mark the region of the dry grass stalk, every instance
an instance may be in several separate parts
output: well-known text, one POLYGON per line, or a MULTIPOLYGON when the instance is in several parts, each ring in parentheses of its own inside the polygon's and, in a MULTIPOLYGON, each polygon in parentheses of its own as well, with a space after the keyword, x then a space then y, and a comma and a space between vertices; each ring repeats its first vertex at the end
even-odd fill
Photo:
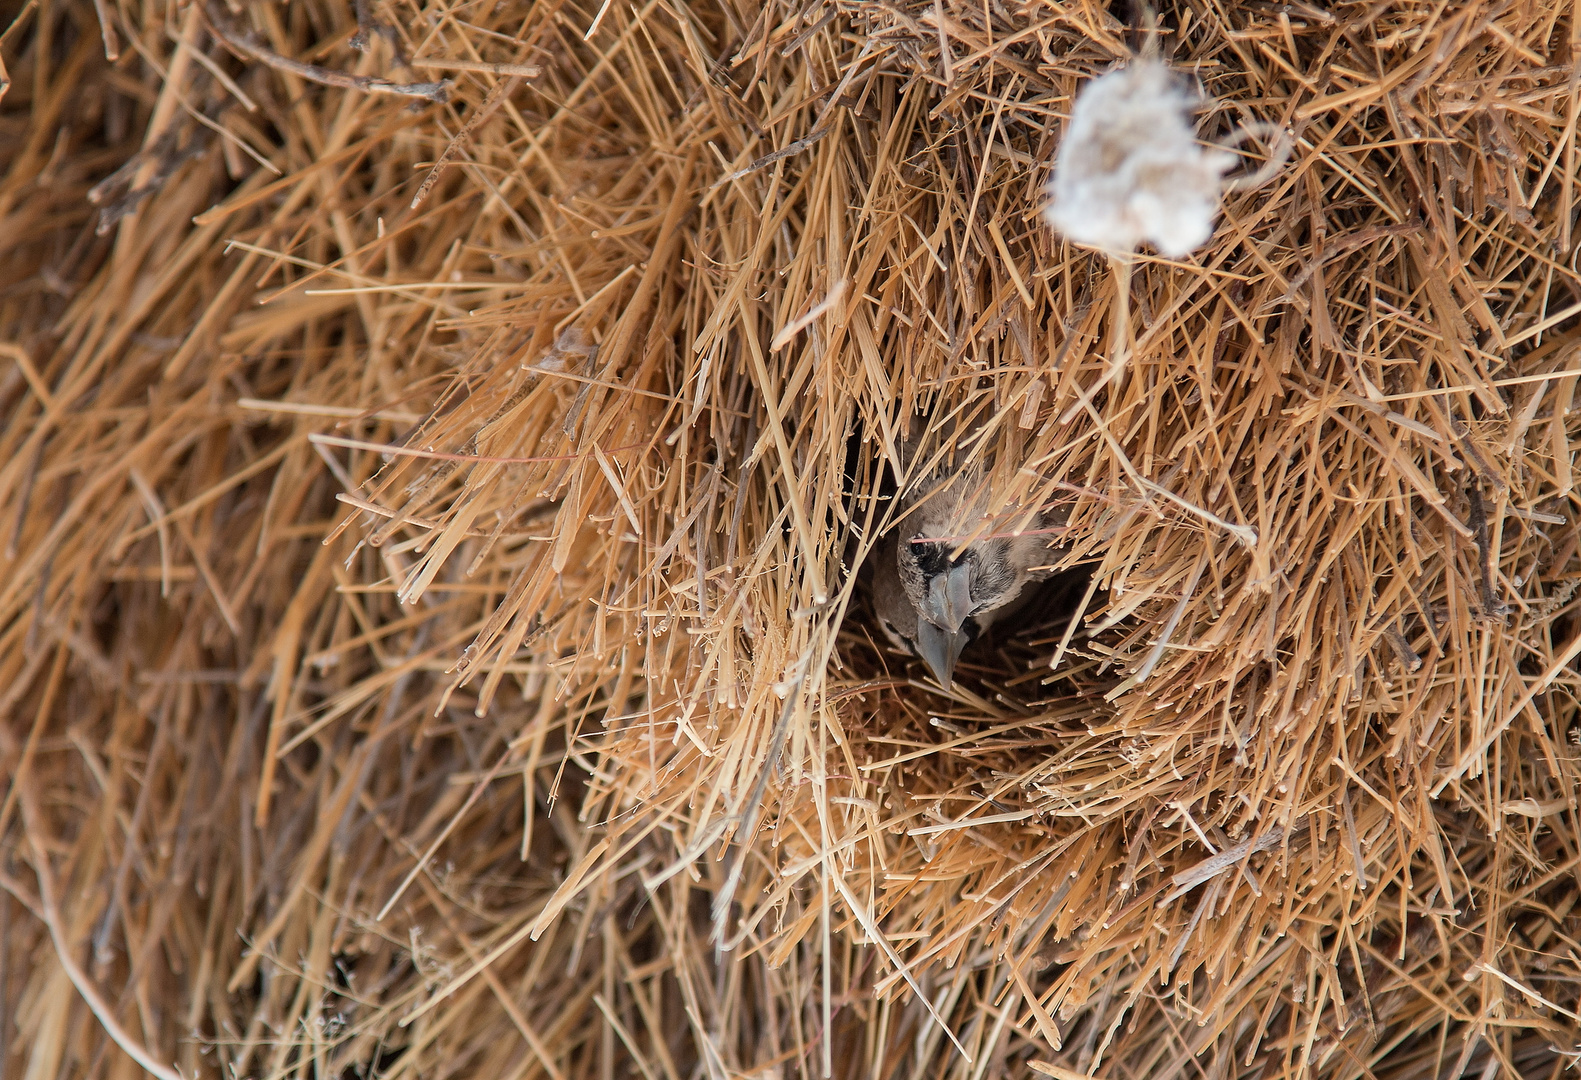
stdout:
POLYGON ((117 8, 41 0, 6 38, 0 228, 14 255, 0 277, 0 525, 8 571, 0 586, 1 1070, 32 1076, 129 1074, 128 1047, 187 1076, 993 1076, 1421 1078, 1558 1074, 1574 1057, 1581 850, 1572 395, 1581 360, 1574 230, 1580 25, 1565 3, 1164 6, 1162 49, 1218 101, 1205 134, 1253 121, 1290 127, 1295 155, 1269 187, 1232 197, 1213 244, 1185 263, 1139 257, 1123 297, 1103 260, 1053 238, 1039 218, 1048 166, 1079 83, 1128 55, 1139 34, 1094 3, 586 4, 117 8), (982 454, 1002 530, 1055 501, 1072 506, 1069 561, 1096 564, 1078 636, 1057 625, 978 647, 950 696, 871 641, 856 567, 889 523, 881 489, 915 420, 929 452, 982 454), (443 103, 367 93, 423 83, 413 69, 446 74, 443 103))

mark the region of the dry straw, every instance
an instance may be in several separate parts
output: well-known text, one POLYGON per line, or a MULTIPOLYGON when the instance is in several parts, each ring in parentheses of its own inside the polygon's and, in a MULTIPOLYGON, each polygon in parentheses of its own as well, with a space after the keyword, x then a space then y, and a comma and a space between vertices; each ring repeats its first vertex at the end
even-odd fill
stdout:
POLYGON ((1581 16, 1561 0, 1163 5, 1158 49, 1211 97, 1200 138, 1263 124, 1292 132, 1291 161, 1260 191, 1230 193, 1212 242, 1182 260, 1139 254, 1127 281, 1043 225, 1045 186, 1077 90, 1139 48, 1143 32, 1095 2, 577 3, 121 4, 36 0, 2 33, 0 391, 0 1073, 23 1076, 618 1078, 851 1077, 1554 1078, 1576 1063, 1581 959, 1575 383, 1581 367, 1575 224, 1581 16), (875 646, 858 566, 887 525, 889 472, 914 421, 940 454, 976 456, 999 514, 972 530, 1014 529, 1041 505, 1070 506, 1069 559, 1094 569, 1071 622, 1048 621, 976 646, 944 695, 911 659, 875 646))

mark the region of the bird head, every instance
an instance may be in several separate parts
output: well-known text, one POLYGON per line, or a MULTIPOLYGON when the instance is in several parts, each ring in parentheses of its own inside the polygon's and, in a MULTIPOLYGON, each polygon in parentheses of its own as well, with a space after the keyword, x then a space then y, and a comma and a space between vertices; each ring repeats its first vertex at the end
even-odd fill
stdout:
POLYGON ((874 605, 880 628, 892 645, 906 650, 922 658, 941 685, 947 689, 952 685, 954 668, 965 646, 976 637, 978 630, 975 620, 965 616, 950 629, 919 615, 919 610, 901 579, 896 551, 898 544, 896 536, 892 534, 883 541, 875 555, 874 605))
POLYGON ((951 554, 960 545, 957 538, 936 539, 920 533, 897 545, 897 575, 909 602, 924 621, 946 632, 957 633, 971 619, 984 630, 998 617, 1000 610, 1018 599, 1029 582, 1047 576, 1040 566, 1050 561, 1049 545, 1045 536, 987 537, 971 542, 952 558, 951 554))

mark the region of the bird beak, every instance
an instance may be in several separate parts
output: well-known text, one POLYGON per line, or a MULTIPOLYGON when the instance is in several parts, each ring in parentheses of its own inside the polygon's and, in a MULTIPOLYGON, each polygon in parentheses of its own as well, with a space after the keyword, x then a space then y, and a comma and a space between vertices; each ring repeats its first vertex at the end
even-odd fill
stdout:
POLYGON ((971 613, 972 605, 970 595, 970 566, 964 559, 959 565, 953 566, 945 573, 935 575, 928 582, 927 594, 924 599, 923 614, 926 620, 941 629, 958 634, 964 621, 971 613))
POLYGON ((954 669, 957 661, 968 640, 968 635, 962 631, 949 632, 925 620, 920 620, 918 627, 917 650, 943 688, 948 689, 952 686, 954 669))

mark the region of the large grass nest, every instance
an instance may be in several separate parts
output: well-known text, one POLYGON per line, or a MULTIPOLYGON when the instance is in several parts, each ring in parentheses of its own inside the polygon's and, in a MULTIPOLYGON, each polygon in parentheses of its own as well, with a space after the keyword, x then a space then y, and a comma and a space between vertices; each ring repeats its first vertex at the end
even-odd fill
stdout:
MULTIPOLYGON (((1180 0, 1151 11, 1073 0, 434 2, 124 4, 29 0, 0 37, 0 361, 0 1074, 28 1077, 507 1078, 1076 1077, 1558 1078, 1581 1059, 1580 499, 1575 485, 1581 16, 1564 0, 1267 4, 1180 0), (1213 242, 1188 258, 1119 264, 1060 240, 1042 221, 1050 167, 1083 82, 1150 48, 1203 86, 1202 138, 1283 130, 1292 154, 1266 184, 1228 196, 1213 242), (980 466, 1005 529, 1052 505, 1069 513, 1059 597, 967 653, 949 693, 874 630, 863 564, 891 522, 914 440, 980 466)), ((1272 151, 1243 139, 1247 173, 1272 151)))

